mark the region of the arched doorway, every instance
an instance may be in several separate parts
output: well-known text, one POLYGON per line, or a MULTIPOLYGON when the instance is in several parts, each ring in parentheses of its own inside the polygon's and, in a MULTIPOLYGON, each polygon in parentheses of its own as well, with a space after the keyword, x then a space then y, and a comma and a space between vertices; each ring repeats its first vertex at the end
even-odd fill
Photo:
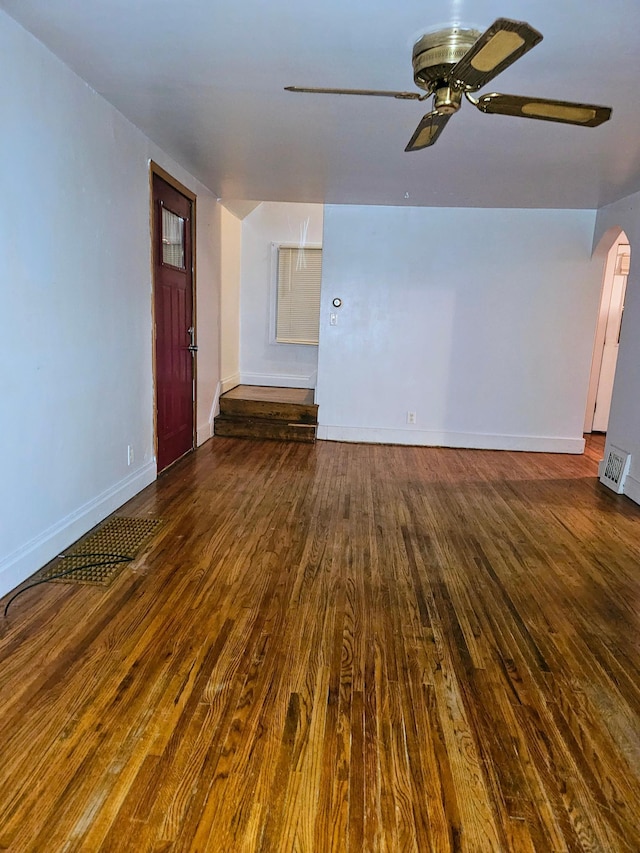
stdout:
POLYGON ((604 256, 603 280, 592 362, 585 420, 585 432, 606 432, 608 423, 618 351, 619 339, 630 260, 631 249, 626 233, 619 228, 610 230, 604 235, 596 252, 596 256, 604 256))

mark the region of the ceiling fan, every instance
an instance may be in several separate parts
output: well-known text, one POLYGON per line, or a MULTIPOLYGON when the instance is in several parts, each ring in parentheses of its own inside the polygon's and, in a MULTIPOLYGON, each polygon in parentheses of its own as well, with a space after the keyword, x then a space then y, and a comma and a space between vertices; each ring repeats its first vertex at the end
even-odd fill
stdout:
POLYGON ((422 118, 404 151, 421 150, 435 143, 452 115, 461 107, 462 95, 482 112, 507 115, 593 127, 609 120, 612 110, 608 107, 548 99, 493 93, 474 98, 471 93, 477 91, 542 40, 542 35, 527 23, 499 17, 484 33, 455 26, 424 35, 413 47, 414 82, 426 93, 376 90, 286 87, 286 91, 302 93, 377 96, 420 101, 433 96, 433 109, 422 118))

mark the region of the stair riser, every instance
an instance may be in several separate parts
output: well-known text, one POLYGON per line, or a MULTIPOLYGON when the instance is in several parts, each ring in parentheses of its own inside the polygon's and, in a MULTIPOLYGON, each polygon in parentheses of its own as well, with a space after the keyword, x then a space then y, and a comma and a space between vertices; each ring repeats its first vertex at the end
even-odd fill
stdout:
POLYGON ((317 424, 318 405, 304 405, 233 399, 225 399, 223 396, 220 400, 220 414, 227 416, 249 418, 259 418, 284 421, 288 423, 294 423, 317 424))
POLYGON ((286 422, 261 419, 255 419, 216 417, 214 421, 214 434, 219 436, 294 441, 308 443, 314 443, 316 435, 315 425, 307 426, 290 425, 286 422))

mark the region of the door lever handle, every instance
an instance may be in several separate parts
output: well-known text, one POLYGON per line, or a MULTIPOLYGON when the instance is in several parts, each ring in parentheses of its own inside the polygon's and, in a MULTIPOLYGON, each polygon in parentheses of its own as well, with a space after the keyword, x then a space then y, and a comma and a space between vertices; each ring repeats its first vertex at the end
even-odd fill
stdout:
POLYGON ((187 331, 190 337, 190 344, 187 348, 191 353, 193 357, 198 350, 198 346, 195 343, 195 329, 192 325, 187 331))
POLYGON ((186 348, 193 354, 195 354, 198 350, 198 346, 193 344, 191 345, 190 345, 186 348))

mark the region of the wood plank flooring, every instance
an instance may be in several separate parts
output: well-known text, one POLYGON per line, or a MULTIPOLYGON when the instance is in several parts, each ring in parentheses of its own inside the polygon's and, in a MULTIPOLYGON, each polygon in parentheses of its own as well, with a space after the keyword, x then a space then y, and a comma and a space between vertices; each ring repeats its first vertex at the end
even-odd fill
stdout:
POLYGON ((55 584, 40 586, 17 599, 0 625, 0 849, 15 851, 415 851, 606 851, 640 851, 640 507, 607 491, 595 481, 603 441, 593 438, 584 457, 328 443, 309 445, 214 438, 129 503, 120 513, 161 518, 166 523, 146 554, 106 589, 55 584))

